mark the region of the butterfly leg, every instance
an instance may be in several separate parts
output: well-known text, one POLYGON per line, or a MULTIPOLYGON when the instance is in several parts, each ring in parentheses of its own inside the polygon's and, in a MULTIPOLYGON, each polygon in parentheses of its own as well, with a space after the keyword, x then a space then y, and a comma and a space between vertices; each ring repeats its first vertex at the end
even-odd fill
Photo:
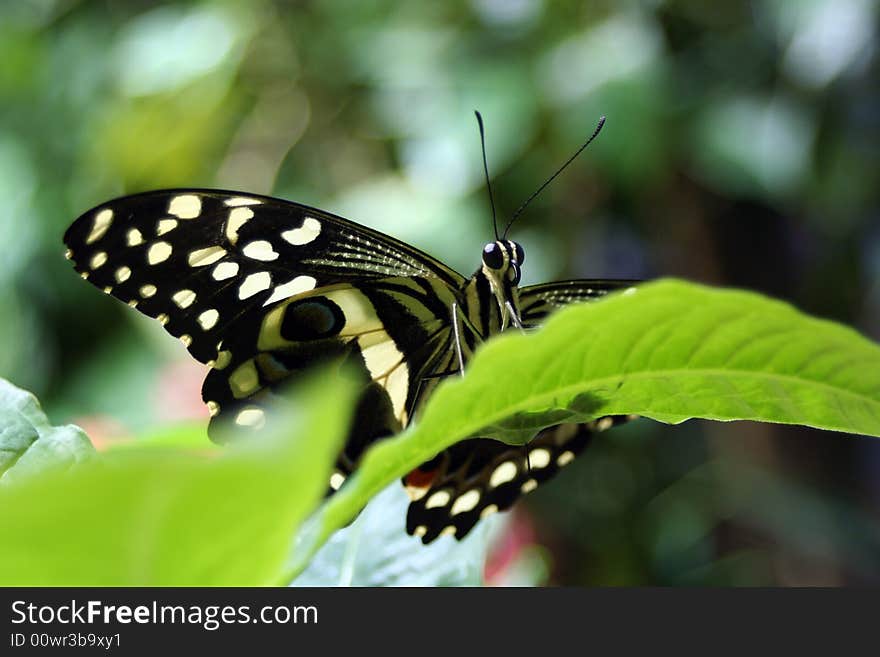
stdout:
POLYGON ((510 301, 506 301, 505 303, 511 322, 515 328, 519 329, 524 332, 524 328, 519 316, 510 301))
POLYGON ((464 365, 464 359, 461 346, 460 315, 457 302, 453 302, 451 308, 453 335, 456 353, 459 365, 459 371, 462 377, 465 372, 464 365))

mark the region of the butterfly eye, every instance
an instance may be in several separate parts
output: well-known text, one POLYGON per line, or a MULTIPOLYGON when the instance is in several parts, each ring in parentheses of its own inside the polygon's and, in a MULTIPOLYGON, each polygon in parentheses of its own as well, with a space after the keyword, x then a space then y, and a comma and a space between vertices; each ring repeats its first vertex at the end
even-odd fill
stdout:
POLYGON ((502 250, 497 243, 490 243, 485 246, 483 252, 482 259, 485 265, 491 269, 495 270, 500 269, 503 265, 504 260, 502 250))
POLYGON ((519 244, 515 242, 511 242, 514 252, 514 257, 516 261, 520 266, 523 264, 525 256, 523 248, 519 244))

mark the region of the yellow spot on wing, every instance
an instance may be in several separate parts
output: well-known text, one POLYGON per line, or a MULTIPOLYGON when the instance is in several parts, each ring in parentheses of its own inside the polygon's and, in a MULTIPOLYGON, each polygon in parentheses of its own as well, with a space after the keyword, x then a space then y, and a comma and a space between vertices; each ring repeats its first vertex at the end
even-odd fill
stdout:
POLYGON ((139 291, 140 295, 144 298, 148 298, 153 296, 156 294, 157 290, 156 286, 152 284, 146 284, 141 287, 139 291))
POLYGON ((131 269, 126 266, 122 266, 117 269, 115 273, 115 278, 119 284, 127 281, 131 274, 131 269))
POLYGON ((229 385, 234 397, 240 399, 248 396, 259 388, 259 377, 253 360, 248 360, 241 364, 229 377, 229 385))

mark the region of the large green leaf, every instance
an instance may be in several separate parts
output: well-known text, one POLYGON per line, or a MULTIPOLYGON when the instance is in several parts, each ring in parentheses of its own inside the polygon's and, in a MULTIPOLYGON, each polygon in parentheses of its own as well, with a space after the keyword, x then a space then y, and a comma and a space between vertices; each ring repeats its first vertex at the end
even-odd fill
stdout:
POLYGON ((278 429, 263 442, 220 450, 159 446, 114 451, 62 473, 56 469, 0 487, 0 585, 40 586, 199 585, 258 585, 276 583, 298 523, 316 506, 326 488, 332 465, 350 421, 352 390, 337 380, 309 379, 310 385, 271 418, 278 429))
POLYGON ((51 425, 33 394, 16 387, 7 381, 0 378, 0 482, 7 483, 50 467, 63 468, 89 458, 94 452, 90 442, 81 429, 72 425, 56 427, 51 425))
POLYGON ((367 453, 358 471, 305 527, 294 553, 289 573, 298 573, 329 535, 356 515, 368 499, 389 483, 449 445, 497 426, 514 427, 502 435, 511 441, 523 439, 523 427, 535 428, 564 420, 580 420, 610 414, 635 414, 674 424, 693 417, 720 420, 753 420, 806 425, 831 430, 880 436, 880 347, 848 328, 804 315, 787 304, 747 292, 715 289, 670 279, 643 285, 634 291, 612 295, 600 302, 569 307, 553 316, 544 328, 530 335, 507 334, 487 343, 469 364, 466 376, 440 385, 419 420, 400 436, 377 445, 367 453))

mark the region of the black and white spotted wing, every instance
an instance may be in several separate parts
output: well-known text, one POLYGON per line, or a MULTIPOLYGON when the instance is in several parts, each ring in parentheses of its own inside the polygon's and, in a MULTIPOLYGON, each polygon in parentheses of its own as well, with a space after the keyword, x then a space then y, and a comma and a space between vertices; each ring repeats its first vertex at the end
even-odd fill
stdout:
POLYGON ((169 333, 181 339, 195 358, 206 364, 217 358, 219 342, 229 333, 229 327, 242 318, 260 318, 263 308, 295 295, 332 284, 391 277, 412 277, 432 279, 453 287, 461 287, 463 277, 433 258, 397 240, 318 209, 259 195, 211 190, 185 189, 142 193, 107 202, 81 215, 65 233, 64 241, 77 270, 88 282, 161 322, 169 333))

